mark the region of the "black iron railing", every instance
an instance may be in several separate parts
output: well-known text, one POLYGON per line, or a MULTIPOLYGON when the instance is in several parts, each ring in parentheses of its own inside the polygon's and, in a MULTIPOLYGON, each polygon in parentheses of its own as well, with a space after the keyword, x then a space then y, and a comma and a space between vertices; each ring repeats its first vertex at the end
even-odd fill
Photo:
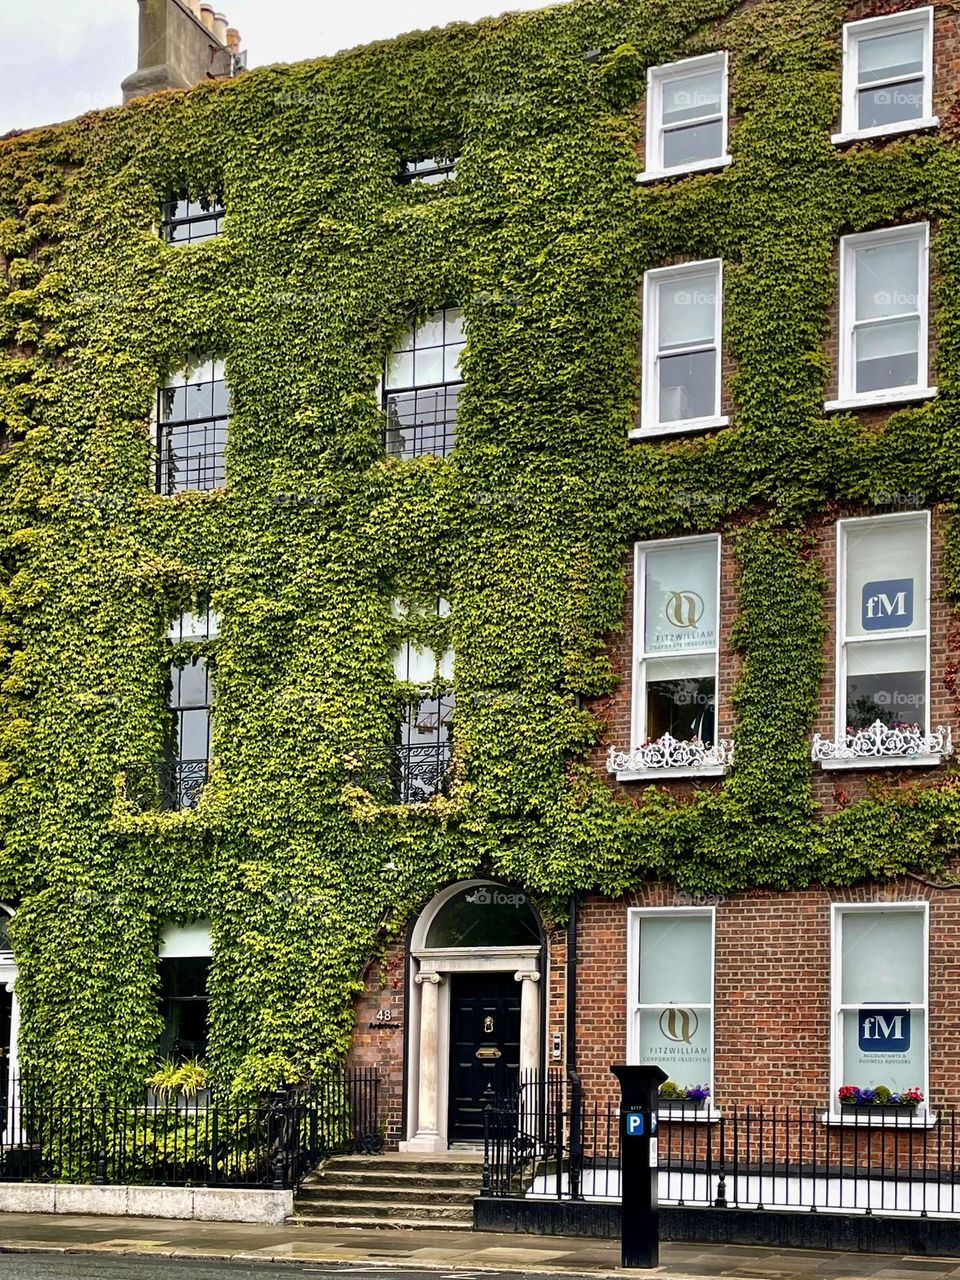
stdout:
POLYGON ((412 746, 399 745, 371 752, 362 765, 358 765, 355 776, 362 785, 385 802, 400 804, 423 803, 438 793, 444 795, 448 784, 453 745, 451 740, 412 746))
POLYGON ((128 766, 125 771, 127 796, 138 809, 173 811, 191 809, 198 803, 201 792, 209 777, 209 762, 205 759, 128 766))
MULTIPOLYGON (((716 1115, 694 1109, 662 1108, 658 1117, 659 1192, 661 1202, 726 1208, 826 1210, 960 1216, 960 1113, 950 1110, 930 1116, 909 1111, 874 1113, 867 1106, 830 1118, 822 1107, 729 1107, 716 1115)), ((483 1195, 583 1200, 619 1199, 619 1110, 615 1100, 588 1100, 575 1078, 548 1092, 529 1085, 505 1103, 489 1106, 486 1111, 483 1195)))
POLYGON ((0 1110, 0 1181, 56 1181, 109 1184, 246 1186, 278 1189, 295 1187, 328 1154, 382 1150, 379 1116, 379 1074, 373 1067, 331 1073, 305 1089, 283 1089, 249 1103, 211 1100, 206 1093, 189 1097, 148 1094, 134 1099, 118 1098, 102 1090, 88 1098, 66 1098, 16 1080, 0 1110))
POLYGON ((446 455, 452 452, 456 442, 457 403, 461 384, 443 384, 436 386, 389 392, 385 399, 386 424, 384 431, 384 448, 389 455, 409 459, 426 454, 446 455))

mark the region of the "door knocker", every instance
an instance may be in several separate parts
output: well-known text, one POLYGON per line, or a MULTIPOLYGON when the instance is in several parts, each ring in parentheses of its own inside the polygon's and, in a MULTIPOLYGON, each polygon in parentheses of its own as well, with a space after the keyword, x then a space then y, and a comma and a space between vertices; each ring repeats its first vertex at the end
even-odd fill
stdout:
POLYGON ((493 1033, 494 1029, 494 1018, 488 1014, 484 1020, 484 1033, 488 1035, 493 1033))

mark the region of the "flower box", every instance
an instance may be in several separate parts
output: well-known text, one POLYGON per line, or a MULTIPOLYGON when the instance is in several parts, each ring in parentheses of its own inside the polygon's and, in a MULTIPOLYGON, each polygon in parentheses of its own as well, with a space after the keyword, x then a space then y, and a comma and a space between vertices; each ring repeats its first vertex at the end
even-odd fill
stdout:
POLYGON ((658 1099, 658 1113, 682 1113, 699 1111, 704 1109, 706 1101, 703 1097, 696 1099, 658 1099))
POLYGON ((849 1102, 841 1102, 840 1109, 842 1114, 847 1115, 855 1113, 864 1115, 866 1117, 911 1117, 917 1115, 917 1106, 902 1104, 877 1104, 849 1102))

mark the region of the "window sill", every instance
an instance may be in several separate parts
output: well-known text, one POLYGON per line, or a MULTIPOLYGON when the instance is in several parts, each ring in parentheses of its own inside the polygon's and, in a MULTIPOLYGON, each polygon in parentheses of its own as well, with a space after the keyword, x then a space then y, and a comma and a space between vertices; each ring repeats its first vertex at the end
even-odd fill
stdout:
POLYGON ((633 771, 618 771, 615 775, 617 782, 646 781, 668 782, 678 779, 718 777, 725 776, 729 771, 729 765, 716 765, 690 768, 676 767, 653 768, 633 771))
POLYGON ((856 395, 826 402, 824 408, 826 412, 832 412, 853 409, 882 407, 899 404, 904 404, 932 399, 938 394, 938 388, 934 387, 893 389, 887 391, 865 395, 856 395))
POLYGON ((848 759, 823 760, 819 762, 823 771, 832 771, 885 768, 894 769, 913 767, 934 767, 943 763, 946 757, 943 753, 919 754, 911 756, 884 756, 871 757, 867 756, 848 759))
POLYGON ((940 126, 940 117, 932 116, 889 125, 879 126, 864 130, 842 131, 831 136, 831 142, 837 145, 841 145, 858 141, 880 138, 918 131, 929 130, 940 126))
MULTIPOLYGON (((821 1123, 829 1127, 848 1127, 856 1129, 878 1129, 885 1128, 923 1130, 935 1128, 939 1121, 939 1112, 924 1111, 912 1116, 878 1116, 847 1114, 825 1111, 821 1115, 821 1123)), ((870 1107, 864 1107, 863 1112, 869 1112, 870 1107)))
POLYGON ((662 170, 646 170, 636 176, 636 182, 641 185, 691 174, 721 170, 732 164, 733 158, 729 155, 716 158, 695 162, 687 166, 679 166, 662 170))
POLYGON ((652 439, 673 435, 697 433, 728 426, 730 422, 729 416, 723 416, 692 420, 668 425, 659 425, 655 427, 642 427, 632 430, 627 437, 631 440, 652 439))
POLYGON ((663 1123, 678 1123, 717 1124, 722 1120, 722 1112, 713 1108, 683 1111, 679 1108, 675 1111, 662 1104, 657 1108, 657 1118, 658 1126, 663 1123))

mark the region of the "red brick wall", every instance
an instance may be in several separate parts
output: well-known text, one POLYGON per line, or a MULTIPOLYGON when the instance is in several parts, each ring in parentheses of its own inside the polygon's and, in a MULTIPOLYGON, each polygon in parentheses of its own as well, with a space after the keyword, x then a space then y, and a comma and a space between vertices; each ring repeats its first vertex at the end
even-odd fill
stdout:
MULTIPOLYGON (((715 1101, 718 1107, 766 1103, 827 1107, 830 1090, 830 993, 831 902, 930 901, 930 1101, 933 1108, 960 1106, 960 987, 955 980, 960 966, 960 892, 939 890, 910 878, 886 886, 868 885, 845 891, 814 889, 785 893, 755 890, 716 901, 715 1033, 715 1101)), ((616 902, 591 896, 581 908, 578 970, 579 1070, 591 1097, 616 1097, 615 1083, 608 1069, 611 1063, 625 1060, 627 1019, 627 907, 691 905, 691 899, 664 885, 651 885, 616 902)))
POLYGON ((380 1071, 379 1102, 380 1116, 385 1125, 385 1139, 389 1147, 395 1147, 402 1136, 405 1004, 404 968, 406 948, 404 943, 395 943, 388 948, 383 959, 371 964, 364 976, 364 991, 355 999, 356 1026, 347 1065, 354 1067, 378 1067, 380 1071), (377 1019, 381 1010, 384 1015, 383 1021, 377 1019))

